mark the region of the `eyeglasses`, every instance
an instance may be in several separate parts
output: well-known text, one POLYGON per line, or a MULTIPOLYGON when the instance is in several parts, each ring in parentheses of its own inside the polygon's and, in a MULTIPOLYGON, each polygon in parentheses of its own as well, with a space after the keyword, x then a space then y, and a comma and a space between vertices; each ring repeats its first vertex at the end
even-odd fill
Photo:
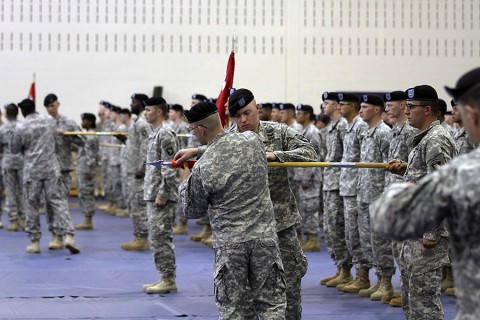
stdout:
POLYGON ((188 128, 189 133, 190 132, 193 132, 195 128, 196 129, 198 127, 204 127, 205 129, 209 129, 208 128, 202 125, 198 125, 192 128, 188 128))
POLYGON ((429 105, 424 105, 420 104, 416 105, 412 104, 406 104, 406 109, 407 111, 411 111, 411 109, 413 109, 417 107, 425 107, 429 105))

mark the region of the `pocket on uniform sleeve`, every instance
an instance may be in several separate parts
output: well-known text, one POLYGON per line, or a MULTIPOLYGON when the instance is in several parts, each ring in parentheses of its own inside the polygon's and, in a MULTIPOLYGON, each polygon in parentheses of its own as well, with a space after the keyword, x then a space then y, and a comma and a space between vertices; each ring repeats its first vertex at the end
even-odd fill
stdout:
POLYGON ((229 296, 226 288, 228 284, 226 278, 227 280, 227 274, 228 270, 227 265, 224 264, 219 266, 215 269, 214 276, 214 293, 216 302, 222 304, 230 302, 231 300, 229 296))

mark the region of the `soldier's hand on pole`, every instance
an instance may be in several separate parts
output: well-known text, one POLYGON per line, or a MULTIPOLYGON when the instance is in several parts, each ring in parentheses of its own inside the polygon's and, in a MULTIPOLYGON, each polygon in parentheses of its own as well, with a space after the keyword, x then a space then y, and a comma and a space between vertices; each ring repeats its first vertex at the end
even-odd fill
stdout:
POLYGON ((422 238, 422 243, 424 247, 424 248, 429 249, 431 249, 435 247, 437 243, 438 242, 434 240, 430 240, 428 239, 422 238))
POLYGON ((272 152, 266 152, 267 163, 268 162, 272 162, 277 160, 277 159, 276 155, 272 152))
POLYGON ((402 174, 405 172, 405 162, 402 161, 397 159, 394 159, 389 161, 387 166, 385 167, 385 171, 387 171, 392 172, 392 173, 401 175, 402 174))
POLYGON ((166 205, 167 201, 165 200, 155 199, 154 203, 152 204, 156 207, 162 207, 166 205))
POLYGON ((123 135, 114 135, 114 137, 121 141, 123 143, 125 143, 127 139, 127 136, 123 135))
POLYGON ((191 172, 189 167, 187 163, 185 161, 184 164, 183 168, 180 168, 179 173, 179 175, 182 181, 183 181, 187 180, 191 172))
POLYGON ((198 149, 196 148, 189 148, 187 149, 182 149, 178 151, 175 155, 173 159, 174 160, 178 163, 185 162, 185 161, 197 156, 198 152, 198 149))

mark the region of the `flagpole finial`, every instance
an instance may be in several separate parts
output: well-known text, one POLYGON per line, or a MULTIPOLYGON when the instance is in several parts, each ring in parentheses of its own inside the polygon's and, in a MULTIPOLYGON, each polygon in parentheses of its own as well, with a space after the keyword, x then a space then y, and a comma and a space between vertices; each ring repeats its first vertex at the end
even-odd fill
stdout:
POLYGON ((232 37, 232 51, 235 52, 237 40, 237 35, 234 33, 232 37))

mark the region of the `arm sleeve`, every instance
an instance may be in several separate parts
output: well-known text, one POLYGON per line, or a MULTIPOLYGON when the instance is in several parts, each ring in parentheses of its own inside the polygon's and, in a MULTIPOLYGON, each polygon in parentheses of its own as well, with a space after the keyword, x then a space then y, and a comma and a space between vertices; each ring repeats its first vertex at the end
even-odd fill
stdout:
POLYGON ((302 135, 295 130, 284 125, 282 125, 281 130, 282 130, 281 135, 283 150, 278 151, 274 151, 274 153, 277 158, 279 162, 307 162, 316 161, 318 157, 317 153, 311 143, 302 135))
MULTIPOLYGON (((177 188, 178 184, 177 169, 171 168, 167 166, 161 166, 161 183, 156 198, 160 200, 168 200, 168 196, 169 192, 175 192, 177 188), (174 188, 175 190, 169 190, 169 188, 174 188)), ((161 147, 161 160, 172 160, 174 156, 178 150, 177 137, 173 135, 165 135, 162 139, 160 149, 161 147)))
POLYGON ((187 180, 183 182, 180 188, 180 192, 183 204, 184 212, 185 217, 192 219, 200 218, 206 214, 208 209, 208 195, 204 187, 200 177, 200 170, 198 167, 194 167, 193 171, 187 180))

